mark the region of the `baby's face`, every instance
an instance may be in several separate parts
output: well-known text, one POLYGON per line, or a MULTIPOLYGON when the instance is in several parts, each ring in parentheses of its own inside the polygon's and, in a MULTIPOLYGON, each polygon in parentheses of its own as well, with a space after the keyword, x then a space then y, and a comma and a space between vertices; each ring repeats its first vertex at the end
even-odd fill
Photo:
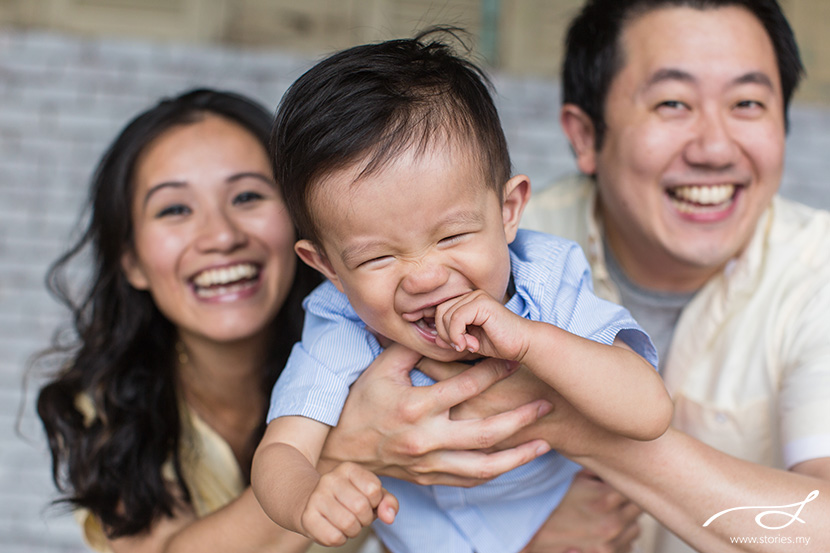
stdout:
POLYGON ((361 319, 375 332, 433 359, 456 360, 463 354, 436 345, 433 333, 435 308, 438 304, 479 288, 503 302, 510 276, 508 245, 515 237, 515 228, 505 222, 509 208, 501 206, 501 197, 484 183, 480 165, 473 155, 462 155, 461 148, 441 144, 422 153, 408 151, 388 164, 355 182, 363 163, 334 173, 318 184, 312 198, 312 208, 316 214, 324 253, 322 270, 348 298, 361 319))

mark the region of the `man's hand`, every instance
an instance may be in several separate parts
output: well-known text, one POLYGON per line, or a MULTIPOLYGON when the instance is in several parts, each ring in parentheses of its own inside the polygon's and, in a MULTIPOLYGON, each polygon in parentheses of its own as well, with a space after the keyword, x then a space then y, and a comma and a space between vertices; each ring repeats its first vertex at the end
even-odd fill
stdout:
POLYGON ((430 387, 413 387, 408 374, 419 360, 419 355, 395 343, 377 358, 352 387, 338 425, 329 433, 318 469, 323 472, 334 463, 353 461, 377 474, 392 476, 423 485, 439 484, 444 485, 471 486, 480 484, 536 458, 550 449, 545 441, 534 440, 494 453, 483 452, 550 412, 550 404, 543 400, 534 401, 502 412, 471 420, 457 421, 450 419, 450 410, 455 406, 478 395, 493 384, 513 373, 516 364, 494 359, 485 360, 430 387))
POLYGON ((523 549, 521 553, 626 553, 631 551, 632 543, 640 533, 637 519, 642 511, 618 492, 591 473, 584 471, 578 473, 565 497, 550 517, 527 546, 523 549))

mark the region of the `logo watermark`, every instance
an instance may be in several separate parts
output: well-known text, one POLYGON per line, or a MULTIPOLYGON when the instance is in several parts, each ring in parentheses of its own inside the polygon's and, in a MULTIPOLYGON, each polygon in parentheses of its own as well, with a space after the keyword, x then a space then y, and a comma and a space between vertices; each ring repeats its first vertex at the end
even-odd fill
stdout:
POLYGON ((757 525, 768 530, 777 530, 785 528, 789 526, 796 521, 802 523, 806 523, 799 516, 805 505, 815 499, 819 494, 819 490, 814 490, 802 501, 788 505, 776 506, 754 506, 736 507, 724 510, 710 517, 702 526, 705 527, 709 526, 714 520, 727 513, 740 510, 750 510, 767 509, 756 515, 755 520, 757 525), (763 523, 763 518, 770 515, 782 515, 789 518, 787 522, 779 526, 769 526, 763 523), (794 507, 798 507, 794 514, 781 510, 794 507))

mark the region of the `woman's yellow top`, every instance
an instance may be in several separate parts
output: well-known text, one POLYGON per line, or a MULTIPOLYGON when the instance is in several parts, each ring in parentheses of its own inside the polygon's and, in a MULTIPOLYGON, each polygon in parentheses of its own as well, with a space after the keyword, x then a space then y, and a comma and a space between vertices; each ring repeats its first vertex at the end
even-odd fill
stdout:
MULTIPOLYGON (((182 431, 179 451, 184 479, 191 494, 191 500, 194 511, 199 518, 221 508, 242 494, 246 487, 241 471, 229 444, 182 401, 180 407, 182 431)), ((77 509, 74 514, 81 527, 85 541, 93 550, 105 553, 112 553, 99 519, 86 509, 77 509)), ((325 548, 315 544, 309 549, 309 553, 321 553, 325 551, 341 553, 352 553, 360 551, 361 545, 366 542, 369 533, 366 529, 362 535, 339 548, 325 548)), ((87 418, 93 417, 94 409, 87 396, 75 403, 87 418)), ((163 468, 164 476, 172 481, 175 477, 172 462, 168 461, 163 468)))

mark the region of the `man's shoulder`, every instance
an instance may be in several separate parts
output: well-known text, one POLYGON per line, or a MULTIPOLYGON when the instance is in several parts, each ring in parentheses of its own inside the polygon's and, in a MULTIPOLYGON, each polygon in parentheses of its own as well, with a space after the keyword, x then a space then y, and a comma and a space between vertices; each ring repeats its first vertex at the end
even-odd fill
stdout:
POLYGON ((584 246, 587 240, 588 230, 588 214, 593 201, 595 188, 592 179, 579 175, 573 175, 558 180, 547 187, 533 193, 522 217, 522 227, 540 231, 567 238, 575 241, 584 246))
POLYGON ((814 208, 798 202, 780 197, 775 197, 773 205, 773 223, 770 234, 769 245, 775 251, 797 251, 806 255, 808 259, 817 264, 830 266, 830 211, 814 208))

